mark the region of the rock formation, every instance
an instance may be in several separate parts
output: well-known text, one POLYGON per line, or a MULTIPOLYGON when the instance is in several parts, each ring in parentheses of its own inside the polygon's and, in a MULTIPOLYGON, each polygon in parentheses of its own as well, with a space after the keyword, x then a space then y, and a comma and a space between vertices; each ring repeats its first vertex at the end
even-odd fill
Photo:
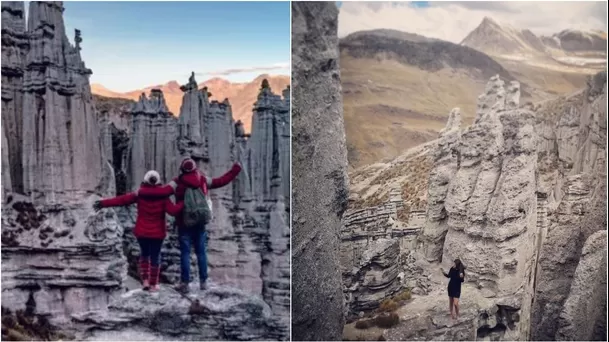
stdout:
POLYGON ((339 244, 340 221, 348 201, 347 157, 342 108, 341 88, 338 63, 337 8, 334 3, 310 2, 292 2, 292 75, 294 94, 292 105, 293 130, 292 161, 293 186, 292 191, 293 209, 292 232, 293 236, 292 267, 292 313, 292 338, 296 340, 340 340, 344 323, 342 286, 338 254, 339 244))
MULTIPOLYGON (((453 110, 435 145, 434 164, 429 176, 427 215, 422 235, 414 237, 416 252, 400 247, 402 267, 411 264, 410 271, 397 274, 407 288, 426 289, 397 311, 401 323, 383 333, 384 338, 391 340, 431 339, 436 340, 606 340, 606 119, 606 73, 601 73, 590 78, 587 89, 570 96, 556 99, 537 106, 535 110, 519 107, 519 85, 513 82, 506 87, 501 79, 493 77, 480 97, 476 120, 472 126, 460 130, 458 109, 453 110), (447 265, 459 257, 467 267, 461 307, 461 318, 455 322, 446 321, 445 300, 445 279, 437 279, 437 262, 447 265)), ((375 245, 370 242, 381 227, 391 228, 387 215, 380 215, 379 207, 361 209, 346 217, 344 236, 366 236, 369 241, 364 244, 354 239, 341 248, 341 257, 353 265, 375 245)), ((345 277, 346 293, 363 291, 355 286, 350 292, 351 278, 345 277)), ((392 296, 383 294, 385 282, 374 299, 378 302, 392 296)), ((344 272, 355 274, 357 270, 346 268, 344 272)))
POLYGON ((162 288, 158 295, 152 296, 141 291, 127 293, 104 310, 86 312, 74 315, 75 333, 76 340, 98 341, 103 340, 136 340, 157 341, 179 339, 186 340, 282 340, 286 338, 267 303, 242 291, 218 286, 211 286, 210 290, 192 295, 190 301, 172 290, 162 288))
MULTIPOLYGON (((289 88, 282 99, 266 87, 261 91, 254 120, 260 123, 249 138, 234 124, 229 102, 208 101, 207 92, 196 89, 194 75, 182 89, 185 93, 180 120, 170 116, 161 91, 152 91, 150 97, 142 96, 137 102, 116 108, 91 96, 88 78, 91 73, 80 59, 80 31, 76 31, 74 47, 65 38, 62 2, 31 2, 28 29, 23 22, 23 4, 3 3, 2 163, 3 185, 2 226, 2 308, 34 310, 35 314, 52 315, 54 324, 73 320, 74 325, 61 326, 84 338, 129 337, 134 330, 159 338, 289 340, 290 282, 290 253, 289 206, 285 196, 289 190, 289 88), (186 300, 166 288, 153 297, 133 289, 127 273, 136 271, 134 264, 138 254, 132 231, 136 214, 135 207, 107 209, 93 214, 92 204, 97 199, 136 189, 147 169, 157 169, 165 182, 177 175, 180 161, 185 156, 193 157, 208 177, 217 177, 227 171, 235 161, 241 161, 245 169, 233 184, 211 192, 215 219, 207 226, 210 291, 193 291, 191 300, 199 304, 193 309, 186 300), (132 312, 164 319, 149 326, 132 312), (192 322, 180 330, 171 324, 187 321, 192 322), (12 174, 22 166, 23 182, 12 174), (266 188, 261 197, 255 192, 266 188)), ((162 255, 162 283, 174 283, 179 275, 179 255, 177 237, 170 220, 162 255)))
POLYGON ((6 1, 1 4, 2 18, 2 88, 1 97, 2 101, 3 157, 3 163, 5 153, 7 157, 8 168, 3 168, 3 190, 9 190, 13 188, 17 191, 23 191, 23 180, 22 147, 21 143, 23 138, 23 98, 24 94, 23 80, 26 64, 25 60, 29 42, 26 32, 24 2, 16 1, 6 1), (7 182, 10 178, 10 187, 7 182))
POLYGON ((392 196, 387 203, 378 206, 355 210, 347 210, 343 217, 343 225, 341 231, 340 257, 348 319, 355 317, 362 311, 370 311, 379 307, 382 301, 395 293, 403 287, 397 273, 408 273, 410 277, 405 281, 411 281, 415 278, 413 272, 407 272, 401 261, 417 248, 417 238, 422 228, 422 222, 418 218, 426 213, 411 209, 407 223, 400 221, 398 217, 398 203, 401 204, 400 189, 395 189, 391 192, 392 196))
POLYGON ((353 313, 358 313, 361 311, 368 311, 378 308, 380 304, 384 299, 389 298, 400 289, 400 284, 397 280, 399 271, 399 266, 400 246, 398 240, 386 239, 382 238, 370 243, 364 251, 358 265, 352 269, 344 279, 346 290, 345 292, 348 297, 349 311, 353 313))
POLYGON ((442 256, 442 251, 446 234, 448 230, 447 217, 447 212, 445 208, 445 201, 449 187, 450 180, 455 174, 460 165, 460 154, 458 149, 460 142, 462 132, 460 131, 461 117, 460 110, 456 108, 451 111, 446 127, 440 132, 440 136, 437 147, 434 151, 434 164, 429 177, 428 196, 427 219, 421 240, 422 240, 424 249, 422 252, 429 261, 440 261, 442 256))
POLYGON ((178 174, 179 164, 181 160, 176 143, 178 136, 178 130, 177 121, 174 116, 170 114, 164 100, 163 93, 159 90, 152 90, 149 99, 144 93, 129 111, 132 121, 130 127, 130 141, 127 156, 126 174, 127 178, 127 189, 133 190, 138 189, 147 170, 156 170, 161 177, 161 182, 168 182, 178 174))
POLYGON ((110 171, 100 148, 99 130, 88 79, 92 71, 85 67, 78 48, 71 45, 67 38, 62 16, 63 7, 61 3, 49 2, 37 2, 30 4, 28 19, 28 34, 30 45, 25 59, 23 83, 23 164, 24 192, 36 198, 43 197, 52 202, 70 198, 93 192, 103 191, 108 185, 110 171))
POLYGON ((100 137, 88 81, 91 71, 86 68, 80 57, 79 49, 71 45, 66 36, 62 16, 63 7, 60 2, 30 2, 27 30, 23 22, 23 3, 3 3, 2 78, 3 163, 2 168, 3 177, 11 177, 12 189, 3 183, 3 190, 14 192, 10 197, 3 197, 2 214, 3 277, 2 286, 2 305, 13 310, 26 308, 26 303, 34 305, 37 313, 61 319, 74 312, 103 307, 119 293, 125 273, 125 263, 121 256, 121 241, 122 229, 112 212, 94 214, 91 205, 98 196, 112 194, 114 181, 110 165, 105 161, 100 144, 100 137))
POLYGON ((187 84, 180 87, 184 94, 180 108, 179 125, 179 135, 180 139, 179 144, 180 150, 185 150, 193 157, 197 159, 206 158, 205 141, 203 134, 203 123, 204 117, 208 111, 209 102, 206 87, 199 91, 194 77, 194 73, 192 73, 187 84))
POLYGON ((569 294, 565 302, 558 321, 558 330, 555 336, 557 340, 597 340, 601 341, 607 338, 606 314, 607 306, 607 230, 600 230, 588 238, 583 248, 582 254, 574 274, 569 294))
MULTIPOLYGON (((590 79, 587 89, 571 96, 554 101, 538 110, 537 130, 540 136, 538 167, 538 200, 541 205, 538 210, 545 212, 545 218, 540 221, 543 239, 539 247, 540 253, 535 281, 536 287, 531 326, 531 340, 545 340, 557 338, 559 318, 565 302, 572 288, 572 280, 577 268, 585 241, 598 230, 606 230, 607 225, 606 210, 606 138, 607 120, 606 93, 607 89, 606 73, 600 73, 590 79)), ((586 317, 590 320, 594 320, 598 317, 586 317)))

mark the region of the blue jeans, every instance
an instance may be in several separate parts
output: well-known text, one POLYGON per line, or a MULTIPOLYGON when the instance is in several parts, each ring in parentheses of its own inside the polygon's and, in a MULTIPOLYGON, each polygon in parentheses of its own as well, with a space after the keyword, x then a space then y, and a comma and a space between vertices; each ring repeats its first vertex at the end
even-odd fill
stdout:
POLYGON ((194 244, 195 254, 196 252, 198 266, 200 283, 205 283, 208 277, 207 270, 206 242, 207 238, 207 233, 203 227, 200 229, 178 229, 178 235, 180 248, 181 270, 181 279, 182 283, 190 283, 190 257, 191 245, 194 244))

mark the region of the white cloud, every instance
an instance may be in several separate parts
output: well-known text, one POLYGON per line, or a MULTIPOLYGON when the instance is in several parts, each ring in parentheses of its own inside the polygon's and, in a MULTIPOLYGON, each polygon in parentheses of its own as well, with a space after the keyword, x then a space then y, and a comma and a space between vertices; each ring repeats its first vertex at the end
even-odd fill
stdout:
POLYGON ((227 76, 235 74, 243 73, 258 72, 265 72, 269 71, 289 69, 290 67, 290 63, 276 63, 276 64, 264 66, 259 66, 240 68, 234 68, 222 70, 211 71, 203 72, 199 72, 195 73, 196 75, 219 76, 227 76))
POLYGON ((607 2, 589 2, 583 1, 561 2, 515 2, 509 1, 495 2, 488 1, 484 2, 430 2, 430 7, 413 7, 409 3, 383 2, 342 2, 339 14, 338 33, 340 38, 357 31, 383 28, 399 30, 458 43, 481 22, 486 15, 501 23, 507 24, 520 29, 529 29, 536 34, 545 35, 550 35, 566 29, 579 29, 586 30, 593 29, 607 31, 607 2))

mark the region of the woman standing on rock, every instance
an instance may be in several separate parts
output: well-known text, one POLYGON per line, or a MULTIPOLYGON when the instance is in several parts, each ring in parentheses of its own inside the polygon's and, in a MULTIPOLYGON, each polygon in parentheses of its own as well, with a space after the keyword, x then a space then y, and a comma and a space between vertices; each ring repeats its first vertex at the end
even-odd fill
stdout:
POLYGON ((450 310, 451 318, 454 319, 459 317, 459 301, 461 290, 461 285, 464 281, 464 277, 465 267, 459 259, 454 259, 454 265, 450 269, 448 273, 445 273, 443 269, 440 269, 444 276, 450 279, 448 286, 449 306, 450 310))
POLYGON ((158 291, 159 287, 160 267, 160 254, 163 241, 166 236, 166 213, 175 216, 182 210, 183 203, 174 204, 169 197, 173 192, 172 187, 162 187, 160 183, 160 177, 157 171, 152 170, 147 172, 138 191, 116 197, 95 202, 93 206, 96 212, 102 208, 122 206, 127 206, 137 202, 137 218, 133 232, 140 246, 139 271, 144 290, 158 291))
MULTIPOLYGON (((206 289, 207 273, 207 264, 206 245, 207 235, 205 222, 198 223, 194 226, 190 226, 185 222, 184 211, 176 216, 176 224, 178 231, 181 258, 181 282, 176 289, 180 292, 185 293, 189 291, 190 275, 190 256, 191 246, 193 243, 197 257, 200 285, 201 290, 206 289)), ((219 178, 207 178, 202 172, 197 169, 196 162, 190 158, 185 158, 180 165, 180 176, 173 179, 169 184, 175 191, 176 202, 183 203, 187 194, 187 189, 200 189, 204 197, 209 201, 208 190, 222 187, 228 184, 237 177, 241 170, 240 163, 235 163, 229 171, 219 178)))

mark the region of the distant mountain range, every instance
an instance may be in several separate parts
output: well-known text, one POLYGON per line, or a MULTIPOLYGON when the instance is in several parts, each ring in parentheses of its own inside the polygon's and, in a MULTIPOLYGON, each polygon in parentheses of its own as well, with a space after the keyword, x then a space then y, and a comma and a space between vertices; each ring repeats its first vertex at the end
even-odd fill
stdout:
POLYGON ((607 42, 605 33, 565 30, 549 37, 539 37, 529 30, 521 30, 500 24, 490 18, 485 18, 460 44, 456 44, 415 34, 385 29, 355 32, 340 40, 340 68, 349 162, 352 168, 394 158, 408 149, 437 137, 438 130, 444 127, 449 111, 455 107, 460 107, 466 124, 470 123, 475 114, 477 97, 482 93, 489 78, 497 73, 505 80, 518 80, 521 84, 521 102, 539 102, 585 87, 586 77, 605 67, 607 42))
POLYGON ((564 30, 551 36, 538 36, 528 29, 518 29, 498 22, 486 16, 477 28, 467 35, 461 43, 461 45, 470 47, 494 56, 512 56, 516 55, 527 56, 542 56, 549 57, 568 64, 574 58, 563 58, 567 57, 578 57, 589 58, 588 64, 600 63, 593 58, 606 58, 607 40, 607 34, 603 32, 593 31, 564 30))
MULTIPOLYGON (((267 79, 273 92, 279 95, 290 83, 290 77, 282 75, 272 75, 264 74, 259 76, 251 82, 239 83, 233 83, 227 80, 220 78, 213 78, 203 82, 199 83, 199 88, 207 87, 209 91, 212 95, 211 99, 221 101, 228 97, 232 107, 234 120, 241 120, 244 124, 246 131, 250 131, 251 125, 252 107, 256 100, 263 79, 267 79)), ((164 84, 151 86, 123 93, 110 90, 99 84, 92 84, 91 89, 93 94, 104 97, 137 100, 142 93, 149 94, 152 89, 158 89, 162 90, 169 109, 174 115, 178 116, 180 112, 180 108, 182 101, 183 93, 180 89, 180 84, 176 81, 170 81, 164 84)))

